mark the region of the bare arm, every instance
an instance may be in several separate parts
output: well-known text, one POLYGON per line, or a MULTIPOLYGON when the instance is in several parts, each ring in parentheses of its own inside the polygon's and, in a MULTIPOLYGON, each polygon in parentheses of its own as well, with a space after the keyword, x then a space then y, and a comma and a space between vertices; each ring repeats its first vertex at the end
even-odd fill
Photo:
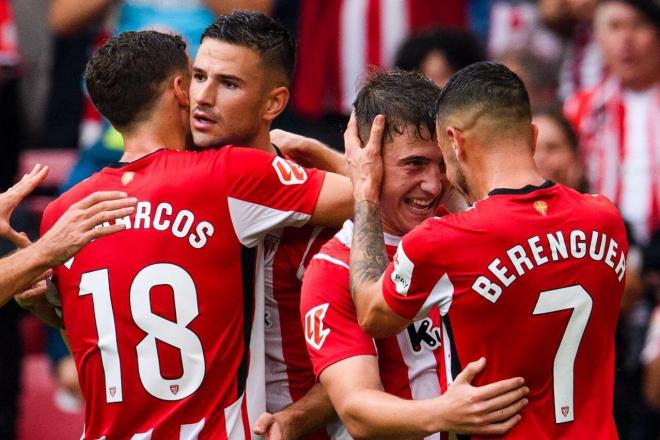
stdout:
MULTIPOLYGON (((92 240, 117 232, 125 228, 122 223, 105 226, 97 226, 131 214, 137 201, 120 192, 109 191, 92 194, 69 208, 43 237, 35 243, 5 258, 0 261, 0 301, 5 301, 12 296, 29 288, 37 281, 46 277, 48 269, 65 262, 92 240)), ((44 295, 44 291, 37 296, 44 295)))
POLYGON ((335 418, 336 414, 325 388, 320 384, 316 384, 307 394, 280 412, 273 414, 265 413, 260 416, 253 429, 255 434, 265 436, 266 440, 292 440, 300 438, 325 426, 335 418))
POLYGON ((271 11, 273 1, 271 0, 205 0, 206 5, 217 15, 223 15, 230 14, 235 9, 260 11, 268 15, 271 11))
POLYGON ((60 35, 69 35, 74 34, 83 30, 93 22, 103 16, 109 8, 116 0, 53 0, 49 12, 49 23, 54 33, 60 35))
POLYGON ((344 155, 315 139, 278 129, 270 131, 271 142, 278 146, 283 153, 288 156, 301 165, 348 176, 348 170, 346 160, 344 155))
POLYGON ((321 372, 321 382, 326 388, 341 420, 355 439, 404 439, 425 437, 434 433, 450 431, 468 434, 503 434, 512 428, 521 418, 517 413, 528 403, 525 397, 528 391, 521 378, 510 379, 481 387, 473 387, 470 383, 485 366, 485 358, 469 364, 445 394, 436 398, 416 401, 402 399, 381 391, 377 358, 373 356, 355 356, 333 364, 321 372))
POLYGON ((353 210, 353 199, 352 188, 350 180, 343 176, 332 173, 326 173, 319 197, 311 218, 309 224, 317 226, 322 226, 338 228, 342 225, 344 221, 351 217, 353 210))
POLYGON ((382 161, 380 156, 381 142, 385 119, 380 115, 374 120, 367 144, 363 148, 357 133, 355 118, 352 114, 344 136, 346 152, 352 181, 355 201, 353 221, 354 225, 350 261, 350 284, 360 326, 372 337, 383 337, 395 335, 408 325, 411 321, 397 315, 386 302, 382 294, 382 277, 389 262, 385 247, 379 205, 382 174, 382 161))

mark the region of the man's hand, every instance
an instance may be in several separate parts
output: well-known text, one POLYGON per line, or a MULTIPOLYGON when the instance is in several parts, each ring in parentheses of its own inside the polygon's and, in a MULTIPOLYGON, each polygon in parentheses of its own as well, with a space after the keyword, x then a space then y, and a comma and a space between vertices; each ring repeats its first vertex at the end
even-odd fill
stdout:
POLYGON ((279 129, 274 129, 270 131, 270 141, 279 148, 282 153, 290 158, 297 163, 305 167, 313 167, 313 164, 308 161, 308 157, 307 151, 316 144, 324 145, 315 139, 314 139, 279 129))
POLYGON ((486 362, 484 357, 468 364, 445 393, 434 401, 438 406, 438 418, 442 420, 443 430, 466 434, 489 435, 500 435, 509 431, 522 418, 518 413, 528 404, 526 397, 530 389, 524 386, 524 378, 513 378, 497 382, 480 387, 475 387, 471 385, 472 380, 485 368, 486 362))
POLYGON ((0 237, 10 240, 16 247, 23 248, 31 243, 25 234, 19 233, 12 228, 10 224, 10 219, 13 212, 20 202, 30 193, 43 182, 48 173, 48 167, 37 164, 29 174, 25 174, 21 180, 5 192, 0 195, 0 237))
POLYGON ((262 436, 267 440, 291 440, 285 433, 285 426, 275 415, 265 412, 258 418, 253 427, 253 433, 262 436))
POLYGON ((349 173, 353 186, 355 202, 357 204, 365 200, 377 204, 380 198, 380 190, 383 172, 383 167, 381 153, 383 132, 384 132, 385 119, 383 115, 377 115, 372 124, 369 140, 364 148, 359 137, 356 119, 353 111, 344 135, 345 152, 349 169, 349 173))
POLYGON ((67 261, 91 241, 116 232, 125 229, 125 225, 121 223, 104 226, 104 222, 111 222, 118 218, 128 216, 134 212, 137 199, 133 198, 128 198, 126 193, 114 191, 94 193, 74 204, 66 211, 43 237, 33 245, 46 255, 51 267, 61 264, 67 261))

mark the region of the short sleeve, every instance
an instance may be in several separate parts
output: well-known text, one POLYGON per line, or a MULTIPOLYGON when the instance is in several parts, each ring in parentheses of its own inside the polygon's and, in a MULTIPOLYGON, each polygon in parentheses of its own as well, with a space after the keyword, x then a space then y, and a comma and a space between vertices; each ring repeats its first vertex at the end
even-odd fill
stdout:
POLYGON ((310 219, 319 197, 325 173, 314 169, 306 169, 287 159, 260 151, 246 148, 232 147, 224 147, 229 149, 226 154, 224 166, 228 205, 232 223, 239 239, 244 246, 254 247, 268 231, 289 226, 302 226, 310 219))
POLYGON ((453 297, 454 288, 448 274, 443 266, 442 257, 442 244, 436 238, 438 233, 430 224, 425 222, 412 231, 403 238, 398 247, 392 263, 388 265, 383 278, 382 292, 385 300, 392 310, 402 317, 411 320, 417 320, 427 316, 433 307, 439 307, 442 315, 447 313, 453 297))
POLYGON ((307 349, 317 378, 325 368, 337 362, 351 357, 363 355, 377 355, 373 340, 359 326, 356 313, 349 290, 349 268, 345 263, 322 254, 317 254, 312 260, 306 270, 303 280, 301 299, 301 317, 303 321, 307 349))

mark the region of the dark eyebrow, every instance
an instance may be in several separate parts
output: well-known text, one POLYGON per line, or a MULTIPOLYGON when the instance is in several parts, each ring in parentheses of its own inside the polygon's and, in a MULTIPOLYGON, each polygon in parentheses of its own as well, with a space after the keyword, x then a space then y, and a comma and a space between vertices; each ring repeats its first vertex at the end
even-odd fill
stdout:
POLYGON ((398 160, 401 162, 415 161, 415 160, 419 161, 428 162, 431 160, 428 157, 415 155, 409 155, 411 156, 406 156, 398 160))
MULTIPOLYGON (((244 83, 244 80, 234 75, 224 74, 216 74, 215 77, 216 79, 221 81, 224 80, 231 80, 240 83, 244 83)), ((192 73, 197 73, 207 75, 206 71, 198 67, 193 66, 192 71, 194 72, 192 73)))

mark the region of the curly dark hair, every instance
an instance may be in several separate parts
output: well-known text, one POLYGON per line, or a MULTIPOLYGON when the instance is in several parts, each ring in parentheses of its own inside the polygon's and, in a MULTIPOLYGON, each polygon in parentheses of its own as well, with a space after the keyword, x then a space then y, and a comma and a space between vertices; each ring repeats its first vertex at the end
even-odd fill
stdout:
POLYGON ((186 44, 180 36, 151 31, 123 32, 110 39, 106 44, 96 51, 88 63, 84 75, 89 96, 96 107, 118 131, 129 129, 135 124, 146 120, 160 95, 165 82, 175 74, 189 75, 189 59, 186 53, 186 44))
POLYGON ((424 130, 425 127, 433 138, 435 134, 435 121, 437 109, 437 102, 441 89, 431 81, 419 73, 401 70, 387 71, 373 70, 367 77, 353 104, 360 138, 365 143, 368 139, 373 119, 379 114, 385 115, 384 141, 390 141, 394 135, 403 134, 407 127, 411 126, 416 128, 416 135, 421 139, 425 139, 424 130))
POLYGON ((265 71, 278 71, 282 73, 284 85, 288 87, 291 83, 295 66, 296 52, 296 45, 294 39, 281 23, 259 12, 235 10, 232 14, 219 16, 214 23, 208 26, 202 34, 201 41, 209 38, 235 45, 247 47, 259 53, 265 71))

